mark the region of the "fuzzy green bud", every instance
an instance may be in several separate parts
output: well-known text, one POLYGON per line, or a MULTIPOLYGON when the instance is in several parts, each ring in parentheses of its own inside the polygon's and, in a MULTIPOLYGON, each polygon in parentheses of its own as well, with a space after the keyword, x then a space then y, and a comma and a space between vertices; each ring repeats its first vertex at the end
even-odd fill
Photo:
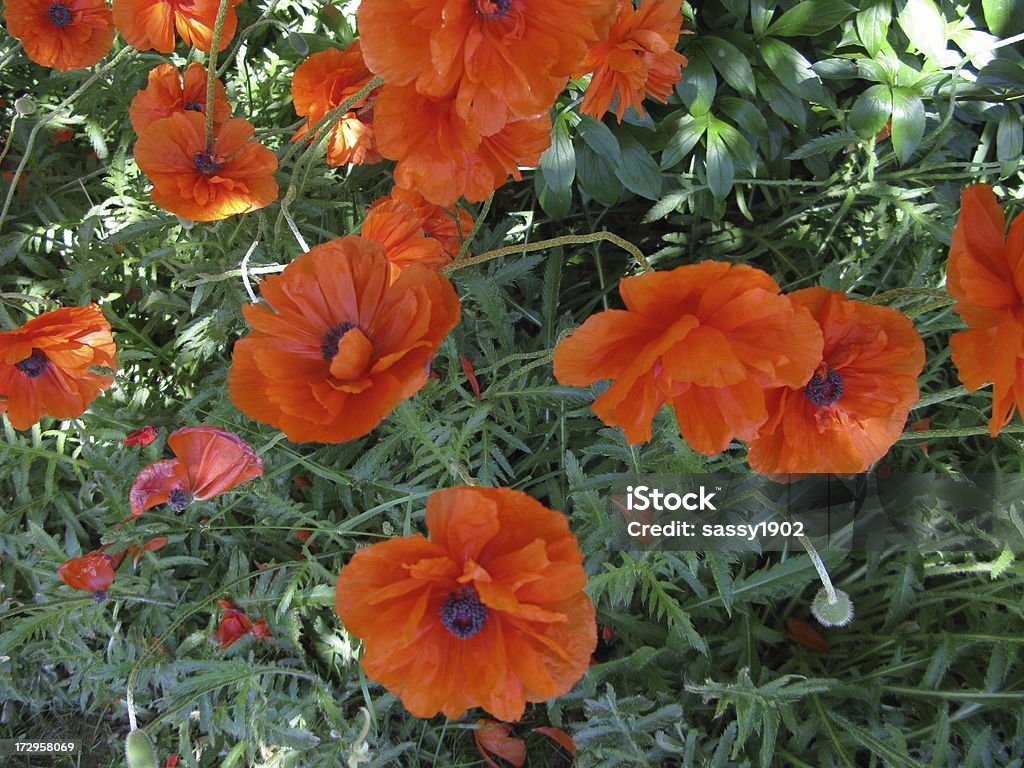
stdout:
POLYGON ((852 602, 848 594, 840 590, 834 590, 835 601, 831 601, 828 591, 822 587, 818 592, 812 603, 811 610, 813 616, 824 626, 830 627, 847 625, 854 619, 854 610, 852 602))
POLYGON ((126 761, 129 768, 159 768, 155 747, 152 741, 144 731, 137 729, 130 732, 126 739, 125 745, 126 761))

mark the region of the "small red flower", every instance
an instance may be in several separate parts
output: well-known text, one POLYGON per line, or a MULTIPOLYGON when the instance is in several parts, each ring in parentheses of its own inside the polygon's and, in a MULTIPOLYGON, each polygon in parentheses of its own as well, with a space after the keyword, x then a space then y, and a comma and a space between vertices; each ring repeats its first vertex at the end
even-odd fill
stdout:
POLYGON ((472 364, 465 355, 461 355, 460 360, 463 371, 469 381, 474 394, 474 400, 480 400, 481 394, 481 389, 472 364))
POLYGON ((217 630, 217 638, 220 642, 219 650, 224 650, 250 632, 253 625, 251 621, 244 612, 232 606, 231 602, 219 599, 218 604, 223 608, 223 616, 217 630))
POLYGON ((73 137, 73 132, 70 128, 65 126, 65 127, 58 129, 50 138, 51 144, 55 146, 59 144, 69 142, 73 137))
POLYGON ((63 563, 57 570, 57 574, 65 584, 75 589, 92 593, 94 598, 97 602, 102 601, 114 580, 115 574, 111 557, 99 552, 94 552, 84 556, 71 559, 63 563))
POLYGON ((179 429, 172 433, 167 442, 177 458, 157 462, 142 469, 136 477, 130 492, 131 519, 157 505, 167 503, 172 511, 179 512, 194 500, 207 500, 263 474, 263 463, 250 446, 234 434, 214 427, 202 425, 179 429))
POLYGON ((253 623, 250 631, 254 638, 263 639, 273 636, 270 630, 267 621, 262 618, 253 623))
POLYGON ((131 433, 124 438, 123 447, 129 447, 135 445, 147 446, 156 439, 157 435, 156 428, 152 425, 148 425, 142 429, 131 433))

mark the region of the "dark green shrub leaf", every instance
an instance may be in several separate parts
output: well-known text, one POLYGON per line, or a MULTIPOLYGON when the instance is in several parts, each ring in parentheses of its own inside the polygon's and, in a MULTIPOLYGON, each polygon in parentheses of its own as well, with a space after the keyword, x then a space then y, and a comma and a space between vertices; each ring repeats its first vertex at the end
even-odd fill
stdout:
POLYGON ((986 25, 990 32, 999 37, 1006 38, 1024 32, 1024 0, 982 0, 982 6, 986 25))
POLYGON ((699 44, 714 67, 728 84, 741 93, 753 96, 755 92, 753 73, 746 55, 733 45, 719 37, 711 36, 701 37, 699 44))
POLYGON ((669 143, 661 156, 661 167, 667 169, 673 167, 691 152, 693 148, 704 134, 710 121, 710 116, 706 115, 696 118, 691 115, 686 115, 681 118, 675 131, 669 139, 669 143))
POLYGON ((569 136, 568 127, 565 118, 561 117, 555 121, 551 134, 552 142, 550 147, 541 155, 539 167, 548 188, 559 193, 569 190, 574 179, 575 173, 575 161, 573 145, 569 136))
POLYGON ((915 48, 936 62, 943 63, 943 55, 946 51, 947 36, 946 32, 947 22, 933 0, 908 0, 898 16, 898 24, 915 48))
POLYGON ((825 100, 825 93, 820 80, 807 59, 791 46, 781 41, 766 37, 760 44, 760 51, 769 68, 785 88, 800 98, 819 103, 825 100))
POLYGON ((622 135, 619 140, 622 153, 622 160, 615 172, 616 176, 627 189, 642 197, 652 200, 657 200, 660 194, 662 182, 661 171, 648 150, 635 139, 628 135, 622 135))
POLYGON ((621 152, 615 136, 609 128, 604 123, 582 114, 576 130, 585 143, 594 151, 613 164, 617 164, 621 158, 621 152))
POLYGON ((858 97, 850 111, 849 119, 851 127, 864 139, 869 139, 880 131, 892 115, 893 107, 893 92, 887 85, 876 85, 868 88, 858 97))
POLYGON ((718 100, 718 105, 724 114, 731 118, 741 129, 762 139, 768 139, 768 126, 764 116, 754 105, 747 101, 734 97, 724 97, 718 100))
POLYGON ((707 138, 707 145, 706 162, 708 187, 716 198, 722 199, 731 191, 735 177, 735 169, 733 161, 729 154, 725 141, 720 134, 716 123, 708 127, 707 138))
POLYGON ((906 163, 918 145, 924 133, 925 125, 925 111, 923 102, 920 96, 913 90, 899 86, 892 90, 892 127, 891 136, 894 150, 901 164, 906 163))
POLYGON ((768 27, 768 34, 778 36, 813 36, 831 29, 839 24, 855 11, 855 8, 843 0, 804 0, 787 11, 776 21, 768 27))
POLYGON ((856 27, 859 38, 871 57, 876 57, 886 43, 887 34, 892 20, 890 0, 876 0, 878 1, 858 12, 856 19, 856 27))
POLYGON ((688 66, 684 68, 682 78, 676 86, 676 92, 693 115, 700 115, 706 113, 709 109, 716 93, 717 83, 712 67, 706 55, 698 49, 690 56, 688 66))
POLYGON ((593 150, 590 146, 584 144, 576 148, 576 176, 581 188, 597 202, 606 206, 611 206, 618 201, 621 190, 621 184, 615 174, 614 166, 603 156, 593 150))

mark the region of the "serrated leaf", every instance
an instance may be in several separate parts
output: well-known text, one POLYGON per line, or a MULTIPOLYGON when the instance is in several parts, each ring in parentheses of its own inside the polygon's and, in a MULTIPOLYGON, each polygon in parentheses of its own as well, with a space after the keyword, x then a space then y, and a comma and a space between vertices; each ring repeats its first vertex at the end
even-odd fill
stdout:
POLYGON ((811 36, 820 34, 838 25, 857 9, 843 0, 804 0, 788 10, 768 27, 767 34, 778 36, 811 36))

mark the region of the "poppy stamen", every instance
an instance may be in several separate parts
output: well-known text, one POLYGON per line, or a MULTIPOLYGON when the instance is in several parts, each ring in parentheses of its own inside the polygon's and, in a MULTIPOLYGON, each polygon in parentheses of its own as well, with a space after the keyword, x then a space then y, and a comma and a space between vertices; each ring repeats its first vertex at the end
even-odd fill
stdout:
POLYGON ((184 105, 184 110, 189 111, 194 111, 202 114, 203 110, 202 105, 198 102, 191 102, 184 105))
POLYGON ((343 322, 332 325, 325 334, 321 348, 322 355, 325 361, 331 362, 337 353, 338 344, 342 337, 350 330, 355 327, 355 324, 347 322, 343 322))
POLYGON ((507 15, 511 8, 512 0, 474 0, 474 10, 477 15, 484 19, 496 19, 501 18, 507 15))
POLYGON ((98 590, 93 593, 93 600, 98 603, 104 601, 106 598, 107 592, 100 590, 98 590))
POLYGON ((214 160, 211 152, 200 152, 194 154, 194 165, 196 170, 207 177, 220 170, 223 164, 214 160))
POLYGON ((29 357, 15 364, 15 368, 29 378, 34 379, 42 375, 45 371, 49 363, 47 356, 40 350, 34 348, 29 357))
POLYGON ((60 2, 56 2, 49 6, 47 10, 47 15, 50 22, 57 28, 62 28, 70 24, 73 20, 73 15, 68 6, 60 2))
POLYGON ((477 590, 473 586, 468 585, 455 592, 450 593, 439 613, 442 623, 451 634, 460 639, 466 639, 476 634, 484 628, 488 615, 488 608, 480 602, 477 590))
POLYGON ((820 408, 830 405, 839 399, 843 391, 842 379, 834 369, 827 368, 825 375, 815 372, 804 388, 804 394, 810 401, 820 408))
POLYGON ((192 499, 191 495, 181 488, 172 490, 168 497, 168 507, 174 512, 182 512, 186 506, 191 503, 192 499))

